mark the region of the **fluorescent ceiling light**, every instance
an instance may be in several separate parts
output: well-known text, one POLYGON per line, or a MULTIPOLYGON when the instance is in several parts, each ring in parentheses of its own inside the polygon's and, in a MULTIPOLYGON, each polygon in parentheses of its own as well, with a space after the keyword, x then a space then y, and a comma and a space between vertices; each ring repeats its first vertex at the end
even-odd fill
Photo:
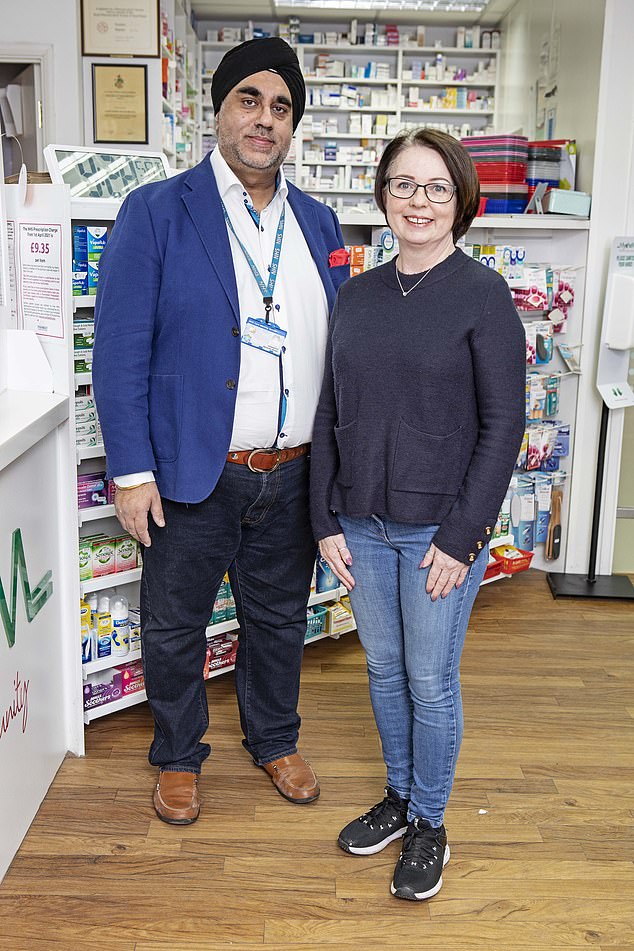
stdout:
POLYGON ((392 11, 396 12, 405 10, 410 11, 452 12, 479 13, 483 11, 487 5, 488 0, 317 0, 274 0, 275 7, 293 7, 329 9, 348 9, 361 12, 365 10, 369 12, 380 10, 392 11))

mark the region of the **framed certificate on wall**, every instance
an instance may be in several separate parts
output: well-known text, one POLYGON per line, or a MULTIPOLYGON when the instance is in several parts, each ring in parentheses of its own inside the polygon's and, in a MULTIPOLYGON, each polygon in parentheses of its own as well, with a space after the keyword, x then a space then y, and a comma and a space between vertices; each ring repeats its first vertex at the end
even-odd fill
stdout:
POLYGON ((92 63, 93 105, 93 138, 95 143, 128 144, 148 144, 147 89, 147 65, 118 65, 92 63))
POLYGON ((81 12, 82 56, 133 56, 147 58, 160 56, 159 15, 159 0, 126 0, 125 4, 114 4, 104 0, 80 0, 81 12))

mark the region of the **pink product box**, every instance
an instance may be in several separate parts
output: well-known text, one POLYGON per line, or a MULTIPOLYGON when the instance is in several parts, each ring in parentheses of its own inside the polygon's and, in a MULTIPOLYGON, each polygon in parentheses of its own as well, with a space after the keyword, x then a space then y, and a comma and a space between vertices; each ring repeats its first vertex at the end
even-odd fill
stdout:
POLYGON ((107 494, 108 504, 114 504, 115 498, 115 494, 116 486, 114 480, 108 478, 107 483, 107 494))
POLYGON ((122 692, 124 696, 144 689, 143 665, 141 659, 124 665, 118 666, 117 669, 119 672, 115 677, 119 676, 121 680, 122 692))
POLYGON ((93 473, 78 475, 77 480, 77 490, 78 508, 84 508, 91 507, 108 503, 108 490, 105 478, 105 472, 93 473))

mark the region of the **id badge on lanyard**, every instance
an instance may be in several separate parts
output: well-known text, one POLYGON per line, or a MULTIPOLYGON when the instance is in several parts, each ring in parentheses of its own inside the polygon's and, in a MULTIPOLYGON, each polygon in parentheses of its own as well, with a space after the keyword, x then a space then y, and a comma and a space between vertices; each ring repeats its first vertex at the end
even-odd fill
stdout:
POLYGON ((266 320, 250 317, 247 321, 241 339, 242 343, 279 357, 288 332, 277 325, 266 320))

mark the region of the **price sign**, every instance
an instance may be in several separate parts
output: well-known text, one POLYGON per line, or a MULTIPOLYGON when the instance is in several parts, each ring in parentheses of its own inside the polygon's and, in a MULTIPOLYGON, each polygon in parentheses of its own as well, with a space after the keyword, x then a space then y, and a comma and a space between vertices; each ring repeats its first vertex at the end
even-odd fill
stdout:
POLYGON ((22 327, 45 336, 64 338, 62 299, 63 290, 62 271, 62 224, 46 224, 31 222, 19 222, 18 272, 19 292, 18 298, 20 305, 22 327))

